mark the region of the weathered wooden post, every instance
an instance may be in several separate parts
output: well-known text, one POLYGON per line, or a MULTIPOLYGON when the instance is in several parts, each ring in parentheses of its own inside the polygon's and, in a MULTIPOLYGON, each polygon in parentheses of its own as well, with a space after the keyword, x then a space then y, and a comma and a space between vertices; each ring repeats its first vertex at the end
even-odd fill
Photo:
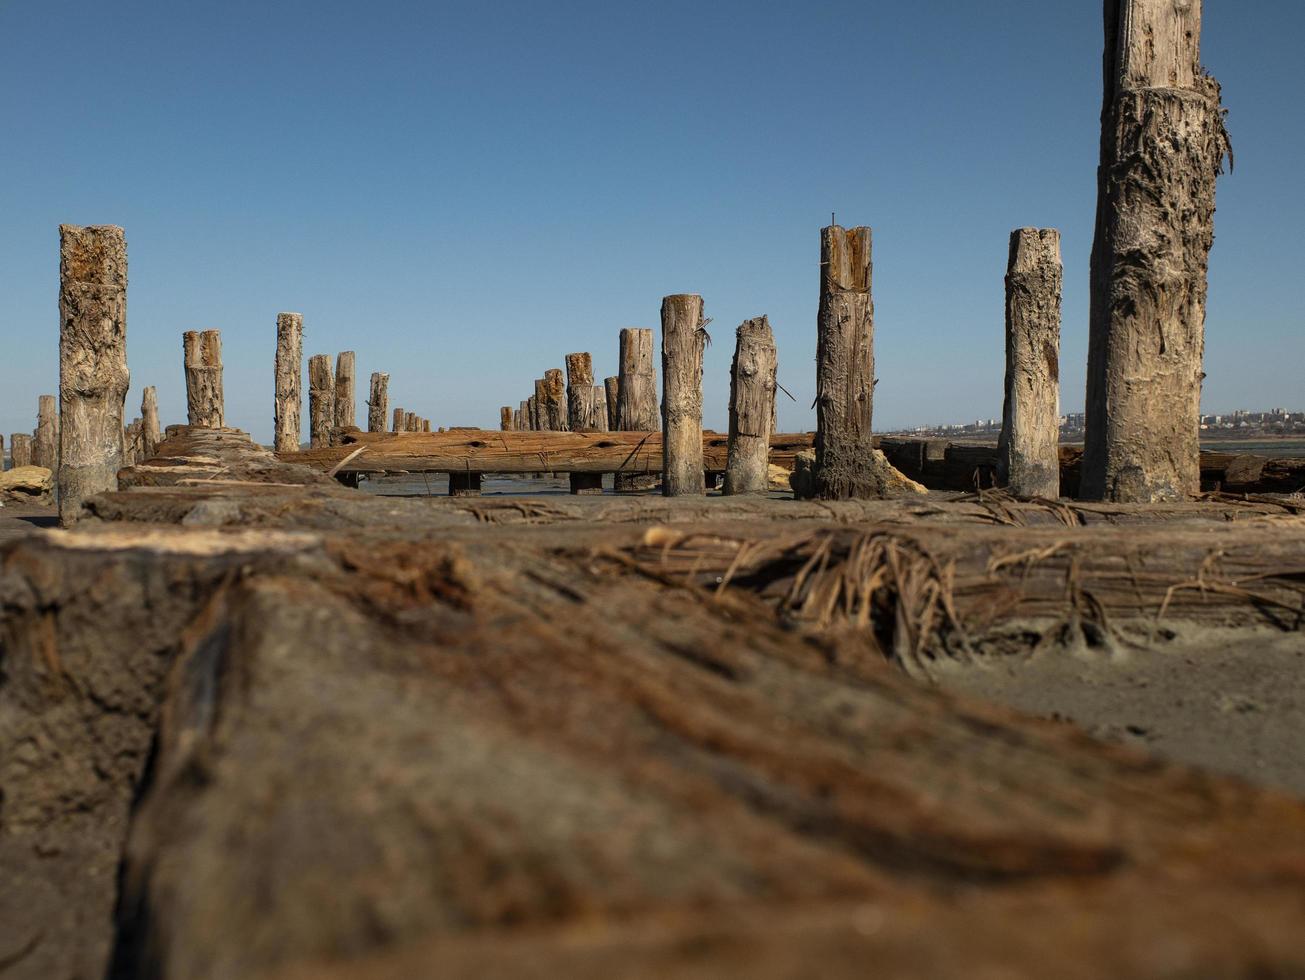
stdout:
POLYGON ((817 428, 813 476, 814 496, 825 499, 867 498, 877 495, 872 474, 872 408, 874 381, 871 228, 865 227, 846 229, 833 224, 821 230, 820 296, 817 330, 817 428))
POLYGON ((604 378, 604 404, 606 424, 608 431, 618 431, 618 418, 617 414, 618 404, 619 380, 618 375, 604 378))
MULTIPOLYGON (((618 387, 615 431, 655 431, 660 425, 658 408, 653 330, 645 328, 623 328, 619 335, 618 387)), ((618 474, 614 478, 614 489, 618 492, 631 492, 649 489, 657 485, 658 477, 642 474, 618 474)))
POLYGON ((4 436, 0 434, 0 472, 4 471, 4 462, 3 458, 4 452, 4 436))
POLYGON ((513 409, 509 406, 502 406, 500 410, 500 431, 513 431, 514 427, 513 422, 513 409))
POLYGON ((274 449, 277 453, 299 451, 301 439, 302 381, 302 345, 303 319, 300 313, 284 312, 277 315, 277 339, 275 361, 274 449))
POLYGON ((183 334, 184 368, 188 414, 188 423, 192 426, 206 428, 220 428, 224 426, 223 369, 221 355, 221 339, 219 330, 187 331, 183 334))
POLYGON ((1058 498, 1060 490, 1059 439, 1059 350, 1062 273, 1059 232, 1053 229, 1023 228, 1011 234, 1006 282, 1005 340, 1006 358, 1004 405, 996 468, 997 481, 1017 497, 1058 498))
POLYGON ((133 466, 142 461, 143 457, 142 448, 142 439, 143 423, 141 419, 137 418, 127 425, 124 432, 124 466, 133 466))
POLYGON ((590 411, 595 431, 610 431, 608 419, 608 409, 605 385, 596 385, 591 388, 590 399, 590 411))
POLYGON ((319 354, 310 357, 308 367, 309 380, 310 444, 313 449, 329 447, 331 432, 334 421, 334 408, 335 386, 329 355, 319 354))
POLYGON ((126 358, 126 307, 127 263, 124 230, 115 226, 80 227, 63 224, 60 228, 60 459, 58 485, 60 523, 66 526, 76 521, 85 497, 117 489, 117 474, 122 462, 122 420, 129 375, 126 358))
POLYGON ((1199 492, 1199 417, 1208 257, 1212 245, 1216 179, 1230 147, 1223 123, 1219 85, 1200 65, 1201 0, 1106 0, 1103 110, 1096 225, 1091 264, 1090 320, 1085 437, 1079 496, 1123 502, 1151 502, 1184 498, 1199 492))
POLYGON ((562 369, 553 368, 545 371, 543 382, 544 399, 542 406, 547 418, 547 430, 552 431, 567 431, 569 427, 567 416, 567 399, 566 386, 562 369))
POLYGON ((547 417, 544 408, 545 399, 543 379, 536 379, 534 383, 535 392, 532 396, 532 428, 538 431, 547 431, 547 417))
POLYGON ((516 428, 519 430, 526 430, 530 428, 529 404, 528 400, 522 400, 519 404, 519 410, 517 416, 516 428))
POLYGON ((368 409, 368 432, 381 433, 385 431, 388 409, 388 385, 389 377, 388 373, 373 372, 370 379, 370 389, 367 403, 368 409))
POLYGON ((768 318, 761 316, 743 322, 736 331, 736 348, 731 369, 728 448, 723 490, 725 495, 764 494, 769 493, 769 450, 774 418, 777 370, 777 352, 768 318))
POLYGON ((13 433, 10 438, 12 464, 14 468, 34 465, 33 452, 33 438, 31 434, 25 433, 13 433))
MULTIPOLYGON (((566 355, 565 359, 566 369, 567 428, 573 432, 594 431, 600 427, 595 417, 592 393, 594 380, 591 355, 585 351, 566 355)), ((569 478, 571 494, 602 494, 602 473, 570 473, 569 478)))
POLYGON ((162 438, 158 409, 156 387, 147 385, 143 390, 142 397, 142 422, 141 449, 144 459, 149 459, 153 457, 162 438))
POLYGON ((54 471, 57 467, 58 459, 58 415, 55 395, 39 395, 38 400, 38 409, 37 424, 33 446, 33 462, 37 465, 54 471))
POLYGON ((413 432, 420 431, 420 423, 417 414, 409 411, 405 412, 404 421, 404 431, 409 432, 413 432))
POLYGON ((356 356, 354 351, 344 351, 338 353, 336 362, 334 408, 334 428, 356 427, 356 383, 355 374, 356 356))
POLYGON ((431 424, 430 420, 422 418, 420 426, 420 431, 428 433, 432 431, 431 424))
POLYGON ((705 488, 702 437, 702 380, 703 358, 707 337, 701 295, 678 294, 665 297, 661 307, 663 392, 662 411, 663 446, 663 495, 668 496, 704 494, 705 488))

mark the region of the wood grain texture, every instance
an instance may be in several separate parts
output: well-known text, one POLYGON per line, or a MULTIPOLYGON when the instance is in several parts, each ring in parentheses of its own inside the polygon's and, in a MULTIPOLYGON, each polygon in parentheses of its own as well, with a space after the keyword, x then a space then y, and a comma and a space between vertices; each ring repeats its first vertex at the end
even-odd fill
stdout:
POLYGON ((694 495, 706 492, 702 448, 702 385, 703 357, 708 336, 705 328, 703 298, 694 294, 677 294, 664 297, 661 310, 663 399, 662 403, 663 461, 662 493, 666 496, 694 495))
POLYGON ((153 456, 162 436, 158 409, 157 392, 155 386, 146 386, 142 393, 142 429, 141 446, 143 458, 147 459, 153 456))
POLYGON ((277 337, 274 370, 274 448, 278 453, 299 451, 301 438, 302 388, 302 347, 303 319, 300 313, 284 312, 277 315, 277 337))
POLYGON ((368 409, 368 432, 385 432, 388 412, 388 393, 389 373, 373 372, 370 378, 370 389, 367 403, 368 409))
POLYGON ((54 395, 39 395, 38 400, 37 423, 33 443, 32 456, 34 464, 54 471, 58 464, 58 413, 57 400, 54 395))
POLYGON ((769 451, 774 422, 777 366, 777 351, 767 316, 745 320, 736 330, 736 347, 731 368, 728 459, 724 476, 723 491, 725 495, 769 493, 769 451))
POLYGON ((309 384, 310 446, 315 449, 326 447, 330 444, 330 434, 334 424, 334 408, 335 386, 331 363, 328 355, 319 354, 311 356, 308 366, 309 384))
POLYGON ((224 410, 223 373, 220 330, 206 330, 202 331, 186 331, 183 335, 184 372, 187 401, 188 423, 193 426, 221 428, 225 425, 224 410))
POLYGON ((356 425, 356 355, 354 351, 344 351, 337 354, 335 376, 334 427, 341 428, 356 425))

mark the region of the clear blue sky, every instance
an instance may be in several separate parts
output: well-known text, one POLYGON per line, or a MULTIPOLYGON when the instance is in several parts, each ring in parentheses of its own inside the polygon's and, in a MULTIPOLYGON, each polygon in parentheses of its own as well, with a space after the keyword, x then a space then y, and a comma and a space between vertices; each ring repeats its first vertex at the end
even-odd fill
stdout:
MULTIPOLYGON (((0 431, 31 430, 38 393, 57 391, 57 224, 122 224, 129 247, 129 418, 138 412, 141 385, 157 384, 165 422, 184 420, 180 333, 214 326, 224 333, 228 422, 270 439, 275 315, 285 309, 305 314, 305 354, 357 350, 360 412, 370 371, 391 372, 391 401, 445 424, 497 425, 497 407, 527 397, 533 379, 573 350, 593 351, 598 376, 615 373, 618 328, 657 325, 660 297, 677 291, 703 294, 714 340, 706 361, 706 425, 724 428, 734 327, 744 318, 768 313, 779 343, 781 381, 798 400, 780 399, 781 429, 812 428, 819 230, 834 209, 841 224, 874 227, 877 372, 876 429, 1000 414, 1003 276, 1009 230, 1026 224, 1061 228, 1065 262, 1062 408, 1081 409, 1100 96, 1100 2, 1032 0, 793 3, 619 2, 490 3, 0 0, 0 431)), ((1305 193, 1302 189, 1305 7, 1299 0, 1207 1, 1203 59, 1224 85, 1238 169, 1220 182, 1207 335, 1206 410, 1282 405, 1305 410, 1305 193)))

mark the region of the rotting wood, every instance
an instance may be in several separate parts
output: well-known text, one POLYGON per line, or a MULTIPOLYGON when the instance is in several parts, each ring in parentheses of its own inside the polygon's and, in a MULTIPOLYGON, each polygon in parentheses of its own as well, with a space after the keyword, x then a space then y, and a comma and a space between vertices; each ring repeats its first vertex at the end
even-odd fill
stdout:
POLYGON ((146 386, 142 393, 142 432, 141 443, 143 455, 145 459, 151 458, 162 438, 158 409, 157 394, 155 386, 146 386))
POLYGON ((705 493, 704 468, 702 449, 702 383, 703 357, 708 337, 701 296, 694 294, 677 294, 664 297, 661 310, 663 399, 662 404, 663 454, 662 492, 664 496, 695 495, 705 493))
POLYGON ((723 493, 729 495, 769 493, 769 452, 775 409, 777 351, 767 316, 745 320, 736 330, 736 348, 731 368, 728 459, 724 476, 723 493))
POLYGON ((334 415, 334 428, 342 428, 356 425, 356 355, 354 351, 342 351, 337 354, 335 378, 334 415))
POLYGON ((815 496, 823 500, 873 497, 877 483, 871 470, 872 418, 874 380, 872 273, 872 233, 870 227, 843 228, 833 224, 821 230, 820 293, 817 327, 816 459, 813 474, 815 496))
POLYGON ((127 260, 124 230, 115 226, 83 227, 60 225, 60 441, 58 487, 60 524, 68 526, 78 518, 85 497, 115 488, 122 461, 122 431, 125 396, 130 382, 126 356, 126 310, 127 260))
POLYGON ((215 330, 187 331, 183 334, 184 371, 187 400, 188 421, 191 426, 221 428, 225 426, 224 415, 223 373, 220 331, 215 330))
POLYGON ((388 373, 373 372, 370 378, 370 389, 367 403, 368 409, 368 432, 385 433, 388 414, 388 387, 389 377, 388 373))
POLYGON ((1062 271, 1059 232, 1053 229, 1022 228, 1012 232, 1009 246, 1005 316, 1005 384, 1002 428, 998 444, 997 482, 1018 497, 1060 497, 1059 428, 1059 354, 1062 271))
POLYGON ((1147 502, 1193 496, 1199 489, 1199 420, 1208 260, 1213 241, 1216 179, 1230 150, 1217 82, 1200 67, 1201 0, 1105 0, 1105 58, 1096 226, 1091 262, 1090 319, 1084 458, 1080 494, 1089 499, 1147 502))
POLYGON ((302 386, 302 347, 303 319, 301 313, 283 312, 277 315, 277 332, 274 371, 274 448, 276 452, 294 452, 300 450, 301 440, 302 386))
POLYGON ((335 384, 329 355, 324 354, 310 356, 308 365, 309 387, 310 441, 311 448, 316 449, 324 448, 330 445, 330 433, 333 427, 334 413, 335 384))
POLYGON ((58 414, 57 401, 55 395, 39 395, 38 400, 37 425, 34 435, 32 454, 33 464, 52 470, 57 470, 58 456, 58 414))

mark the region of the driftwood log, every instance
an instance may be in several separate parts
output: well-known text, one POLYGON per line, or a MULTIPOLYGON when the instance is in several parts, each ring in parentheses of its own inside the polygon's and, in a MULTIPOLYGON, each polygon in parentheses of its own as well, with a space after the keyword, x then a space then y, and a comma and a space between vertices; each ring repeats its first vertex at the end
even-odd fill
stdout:
POLYGON ((1188 497, 1199 490, 1199 414, 1208 259, 1212 244, 1216 180, 1230 147, 1223 122, 1219 85, 1200 65, 1202 0, 1105 0, 1104 92, 1096 225, 1091 263, 1090 324, 1082 494, 1092 499, 1144 502, 1188 497))
POLYGON ((1059 232, 1053 229, 1023 228, 1011 233, 1006 284, 1005 341, 1005 384, 1002 427, 998 444, 997 481, 1016 496, 1056 499, 1060 495, 1059 434, 1059 353, 1062 271, 1059 232))
POLYGON ((187 400, 188 422, 191 426, 221 428, 225 426, 224 411, 223 375, 220 331, 215 330, 187 331, 183 334, 184 374, 187 400))
POLYGON ((300 313, 284 312, 277 315, 277 337, 275 357, 274 448, 276 452, 294 452, 300 450, 301 443, 302 381, 302 347, 303 319, 300 313))
POLYGON ((766 316, 743 321, 736 331, 736 348, 731 369, 728 457, 722 491, 727 495, 769 493, 769 462, 770 440, 774 427, 777 363, 777 353, 772 332, 766 316))
POLYGON ((309 387, 310 445, 314 450, 329 446, 334 420, 335 385, 329 355, 319 354, 311 357, 308 365, 309 387))
POLYGON ((67 526, 80 514, 82 501, 88 496, 115 488, 122 461, 123 410, 130 377, 126 359, 126 307, 127 263, 124 230, 115 226, 81 227, 63 224, 60 228, 60 464, 57 479, 60 523, 67 526))
POLYGON ((663 385, 662 418, 663 446, 662 491, 665 496, 697 495, 705 492, 704 469, 702 450, 702 383, 703 357, 708 337, 701 295, 678 294, 665 297, 662 303, 662 371, 663 385))
POLYGON ((874 380, 871 228, 865 227, 846 229, 833 224, 821 230, 820 293, 817 327, 816 433, 813 495, 824 500, 874 497, 877 484, 870 466, 872 442, 872 411, 874 380))

